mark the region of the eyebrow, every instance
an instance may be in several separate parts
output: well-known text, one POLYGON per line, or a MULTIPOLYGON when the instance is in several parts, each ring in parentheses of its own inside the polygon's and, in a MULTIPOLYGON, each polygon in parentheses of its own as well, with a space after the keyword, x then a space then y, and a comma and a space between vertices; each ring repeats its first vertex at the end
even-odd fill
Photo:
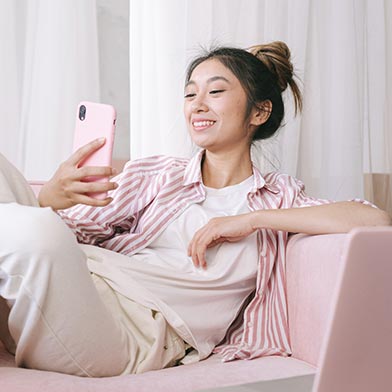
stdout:
MULTIPOLYGON (((230 84, 230 81, 226 78, 222 76, 214 76, 208 79, 207 80, 207 84, 209 84, 213 82, 218 80, 222 80, 230 84)), ((197 84, 192 80, 190 80, 186 83, 185 88, 189 86, 189 85, 193 85, 197 84)))

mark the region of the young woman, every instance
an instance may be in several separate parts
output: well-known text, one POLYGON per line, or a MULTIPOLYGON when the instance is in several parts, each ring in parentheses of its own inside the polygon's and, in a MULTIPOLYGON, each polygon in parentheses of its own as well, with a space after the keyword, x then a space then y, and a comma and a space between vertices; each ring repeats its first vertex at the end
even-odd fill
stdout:
MULTIPOLYGON (((129 162, 121 174, 107 184, 82 182, 84 177, 93 175, 112 176, 112 168, 77 168, 80 161, 103 144, 98 140, 82 148, 63 164, 39 195, 40 208, 25 206, 14 191, 16 203, 1 204, 0 291, 10 310, 8 321, 10 333, 16 344, 17 365, 85 376, 104 376, 142 372, 206 358, 214 349, 226 360, 290 353, 284 284, 285 249, 290 231, 315 234, 345 232, 360 225, 390 225, 390 218, 385 212, 360 202, 329 202, 308 197, 301 182, 290 176, 276 172, 262 175, 251 161, 250 148, 253 141, 270 137, 279 129, 284 113, 282 93, 288 86, 292 90, 297 111, 302 107, 301 95, 294 79, 289 50, 283 42, 254 47, 249 51, 232 48, 216 49, 191 63, 186 77, 184 111, 191 139, 201 149, 191 160, 159 156, 129 162), (111 190, 110 198, 102 201, 88 197, 85 193, 111 190)), ((12 191, 12 181, 6 180, 6 186, 12 191)))

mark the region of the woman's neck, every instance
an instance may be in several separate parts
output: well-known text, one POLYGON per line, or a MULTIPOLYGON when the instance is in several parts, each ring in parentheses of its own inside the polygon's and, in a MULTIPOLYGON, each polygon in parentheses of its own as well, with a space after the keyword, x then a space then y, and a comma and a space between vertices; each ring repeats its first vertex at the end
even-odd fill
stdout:
POLYGON ((244 151, 233 151, 221 153, 214 153, 206 150, 202 163, 202 176, 204 185, 213 188, 217 188, 217 189, 233 185, 240 183, 252 175, 253 171, 250 155, 250 148, 244 151))

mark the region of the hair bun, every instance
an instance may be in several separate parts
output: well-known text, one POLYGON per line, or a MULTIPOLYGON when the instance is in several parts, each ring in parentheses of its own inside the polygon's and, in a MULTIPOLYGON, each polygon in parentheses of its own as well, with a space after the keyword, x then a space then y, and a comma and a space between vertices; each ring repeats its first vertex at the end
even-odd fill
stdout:
POLYGON ((261 61, 262 61, 271 72, 276 75, 278 84, 281 90, 284 91, 293 77, 293 66, 290 59, 291 55, 290 50, 284 42, 276 41, 268 44, 256 45, 249 48, 248 51, 257 57, 261 61))
POLYGON ((249 48, 248 51, 254 55, 268 68, 270 72, 276 76, 277 83, 282 93, 289 85, 294 95, 295 105, 295 110, 302 110, 302 100, 300 91, 293 78, 294 76, 294 72, 293 65, 291 61, 291 53, 287 45, 281 41, 276 41, 266 44, 256 45, 249 48))

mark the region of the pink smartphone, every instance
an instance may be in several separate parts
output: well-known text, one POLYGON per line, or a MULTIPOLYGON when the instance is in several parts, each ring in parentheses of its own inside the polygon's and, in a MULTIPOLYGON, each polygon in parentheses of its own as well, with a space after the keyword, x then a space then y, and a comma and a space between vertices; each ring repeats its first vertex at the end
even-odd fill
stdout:
MULTIPOLYGON (((116 112, 113 106, 105 104, 84 101, 79 103, 76 115, 76 121, 74 135, 73 152, 90 142, 98 138, 105 137, 106 140, 104 145, 80 163, 78 167, 85 166, 111 166, 112 162, 112 157, 116 117, 116 112)), ((87 195, 100 199, 107 198, 107 192, 101 193, 92 193, 87 195)), ((85 181, 96 181, 103 182, 108 181, 108 178, 94 177, 87 177, 85 181)))

